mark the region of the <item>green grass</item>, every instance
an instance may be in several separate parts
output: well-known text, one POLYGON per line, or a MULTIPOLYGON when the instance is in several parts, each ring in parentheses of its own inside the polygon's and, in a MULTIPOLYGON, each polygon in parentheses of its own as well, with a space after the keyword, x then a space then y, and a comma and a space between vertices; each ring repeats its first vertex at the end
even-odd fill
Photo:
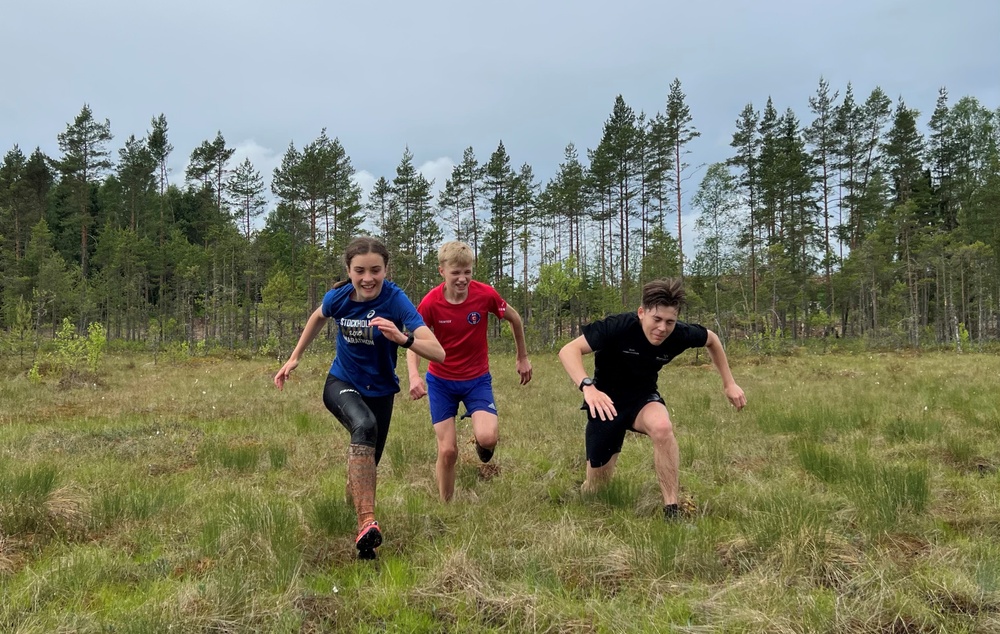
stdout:
POLYGON ((611 485, 596 494, 580 494, 585 468, 581 400, 553 354, 535 356, 533 383, 519 387, 511 355, 491 359, 501 423, 500 445, 488 469, 474 456, 469 421, 460 421, 457 490, 452 504, 440 504, 434 479, 436 445, 424 402, 397 398, 390 437, 379 470, 377 515, 386 537, 377 562, 357 562, 353 545, 355 514, 343 499, 348 435, 321 404, 328 357, 309 354, 282 393, 270 383, 278 364, 267 360, 107 358, 101 384, 66 389, 54 376, 33 385, 23 373, 7 367, 0 411, 0 631, 229 632, 1000 632, 1000 472, 1000 407, 994 393, 1000 360, 990 355, 923 353, 730 358, 750 405, 738 414, 727 404, 713 368, 686 355, 663 370, 660 382, 679 440, 682 495, 691 515, 681 523, 664 523, 648 439, 628 436, 611 485))

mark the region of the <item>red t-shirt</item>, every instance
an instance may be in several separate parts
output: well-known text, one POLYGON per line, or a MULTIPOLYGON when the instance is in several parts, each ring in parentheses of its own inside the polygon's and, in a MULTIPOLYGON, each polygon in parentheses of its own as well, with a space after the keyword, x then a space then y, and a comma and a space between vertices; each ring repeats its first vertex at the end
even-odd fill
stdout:
POLYGON ((487 284, 473 280, 469 282, 467 298, 461 304, 452 304, 445 299, 443 283, 428 292, 417 308, 427 326, 431 328, 447 354, 444 363, 430 362, 428 371, 436 377, 451 380, 470 380, 489 372, 488 346, 487 341, 488 313, 492 313, 499 318, 503 318, 507 305, 494 288, 487 284))

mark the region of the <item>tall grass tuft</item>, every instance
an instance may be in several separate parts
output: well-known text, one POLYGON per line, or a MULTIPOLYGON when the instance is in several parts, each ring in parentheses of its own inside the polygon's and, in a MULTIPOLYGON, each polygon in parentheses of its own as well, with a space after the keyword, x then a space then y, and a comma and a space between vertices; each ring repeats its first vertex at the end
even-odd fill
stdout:
POLYGON ((176 486, 162 483, 148 484, 133 481, 102 492, 93 500, 91 508, 91 523, 93 527, 101 529, 108 527, 119 521, 141 521, 152 517, 163 509, 174 506, 182 500, 183 494, 176 486))
POLYGON ((590 499, 617 509, 631 509, 635 507, 640 495, 641 484, 629 478, 615 477, 593 492, 584 495, 584 499, 590 499))
POLYGON ((293 421, 295 428, 299 434, 307 434, 313 432, 316 428, 320 427, 308 413, 300 412, 293 415, 293 421))
POLYGON ((950 462, 960 469, 965 470, 971 470, 975 466, 978 448, 974 440, 967 435, 963 435, 954 433, 949 433, 943 436, 944 451, 950 462))
POLYGON ((234 446, 210 441, 203 444, 199 449, 199 458, 202 463, 208 465, 218 464, 225 468, 244 473, 255 470, 260 461, 263 451, 259 444, 238 444, 234 446))
POLYGON ((870 532, 877 532, 891 529, 899 523, 901 510, 918 514, 925 510, 930 494, 929 475, 926 465, 896 464, 879 464, 861 452, 845 458, 815 443, 804 441, 797 444, 797 453, 802 467, 823 482, 833 485, 850 499, 863 523, 870 532))
POLYGON ((319 533, 331 536, 339 536, 352 533, 356 526, 355 510, 344 499, 343 492, 339 495, 325 495, 313 501, 308 508, 307 519, 311 528, 319 533))
POLYGON ((285 446, 277 444, 270 444, 267 449, 268 456, 270 465, 273 470, 278 470, 283 468, 286 466, 288 457, 288 451, 285 446))
POLYGON ((822 481, 828 483, 841 482, 847 478, 851 469, 849 462, 839 455, 814 442, 801 441, 796 444, 796 452, 802 467, 808 472, 822 481))
POLYGON ((58 468, 50 464, 35 464, 22 469, 4 470, 0 473, 0 526, 5 534, 15 534, 25 532, 38 532, 48 525, 48 503, 58 484, 59 474, 58 468))
POLYGON ((940 420, 916 419, 898 416, 885 423, 883 434, 887 441, 894 442, 922 442, 940 433, 942 426, 940 420))
POLYGON ((238 566, 246 566, 247 560, 258 563, 250 569, 275 589, 287 587, 297 575, 300 567, 303 543, 303 533, 297 508, 280 498, 268 499, 246 496, 239 496, 230 503, 226 532, 222 538, 223 546, 227 551, 226 559, 238 566))
POLYGON ((406 445, 400 440, 396 439, 388 442, 385 449, 385 453, 394 474, 403 474, 407 464, 407 452, 406 445))

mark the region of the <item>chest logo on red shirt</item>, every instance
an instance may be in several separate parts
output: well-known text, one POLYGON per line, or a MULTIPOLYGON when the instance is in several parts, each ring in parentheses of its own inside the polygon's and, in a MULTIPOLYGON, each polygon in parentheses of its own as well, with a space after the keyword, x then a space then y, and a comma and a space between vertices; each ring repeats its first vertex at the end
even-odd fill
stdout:
POLYGON ((482 320, 482 315, 478 312, 474 311, 467 314, 467 320, 469 324, 476 325, 482 320))

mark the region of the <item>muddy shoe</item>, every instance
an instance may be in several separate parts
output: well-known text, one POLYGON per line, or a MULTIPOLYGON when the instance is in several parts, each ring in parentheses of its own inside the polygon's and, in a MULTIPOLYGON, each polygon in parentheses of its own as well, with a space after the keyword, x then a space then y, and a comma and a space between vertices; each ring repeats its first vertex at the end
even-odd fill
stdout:
POLYGON ((487 449, 483 447, 476 440, 474 443, 477 454, 482 463, 488 463, 492 458, 494 454, 494 449, 487 449))
POLYGON ((683 519, 685 514, 678 504, 668 504, 663 507, 664 520, 668 522, 674 522, 683 519))
POLYGON ((356 541, 356 545, 359 559, 375 559, 375 550, 382 542, 382 537, 377 521, 372 521, 364 526, 358 534, 356 541))

